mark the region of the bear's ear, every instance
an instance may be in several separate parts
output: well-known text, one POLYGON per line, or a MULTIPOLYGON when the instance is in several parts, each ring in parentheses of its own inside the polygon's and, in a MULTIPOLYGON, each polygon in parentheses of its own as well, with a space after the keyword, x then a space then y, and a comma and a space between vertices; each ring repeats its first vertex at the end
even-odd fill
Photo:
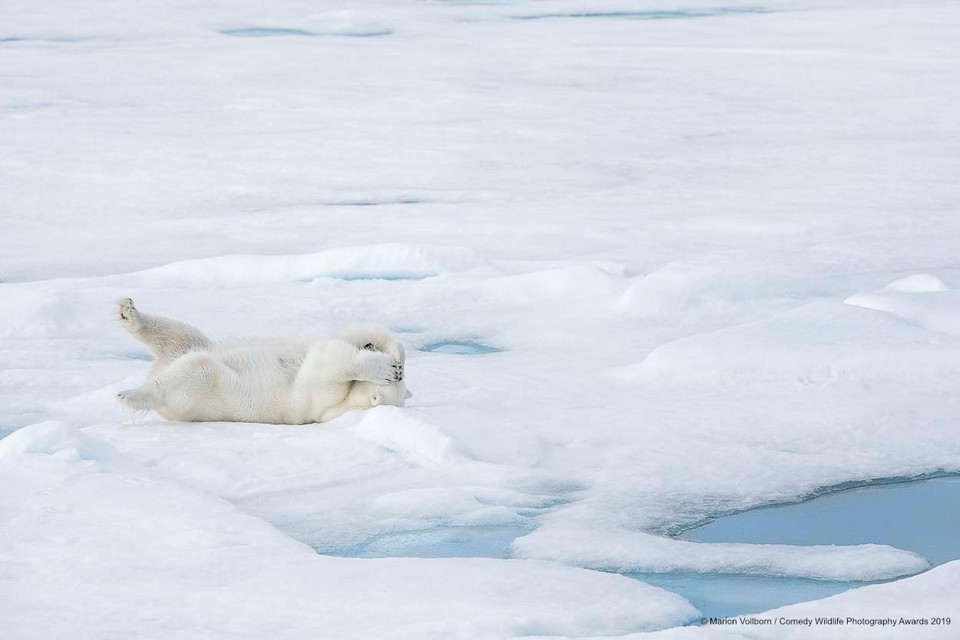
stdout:
POLYGON ((408 390, 405 390, 405 400, 408 399, 412 398, 413 396, 412 392, 408 390))

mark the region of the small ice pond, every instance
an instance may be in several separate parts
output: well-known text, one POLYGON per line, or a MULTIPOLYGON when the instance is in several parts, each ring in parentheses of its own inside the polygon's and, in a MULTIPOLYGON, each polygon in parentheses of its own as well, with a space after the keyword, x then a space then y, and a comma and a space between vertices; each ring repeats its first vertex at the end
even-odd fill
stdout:
POLYGON ((498 352, 501 350, 495 347, 479 342, 468 340, 459 341, 457 340, 449 340, 430 343, 421 348, 421 351, 461 355, 479 355, 498 352))
POLYGON ((319 37, 330 36, 353 37, 373 37, 391 35, 392 29, 370 29, 342 30, 334 32, 319 32, 296 28, 280 27, 245 27, 241 28, 221 29, 220 33, 227 36, 253 38, 288 37, 319 37))
POLYGON ((359 557, 471 557, 504 558, 509 557, 509 547, 513 540, 528 533, 530 528, 519 525, 465 527, 461 526, 440 526, 425 530, 400 532, 383 535, 370 542, 353 549, 349 555, 359 557))
MULTIPOLYGON (((921 554, 935 566, 960 557, 960 475, 945 475, 921 480, 891 479, 860 485, 835 486, 819 496, 801 502, 764 507, 725 516, 680 534, 680 538, 703 542, 730 542, 810 545, 821 544, 854 545, 868 543, 886 544, 921 554)), ((755 613, 782 606, 826 597, 869 583, 728 574, 702 574, 684 573, 664 574, 628 573, 632 577, 682 595, 708 617, 725 617, 755 613)), ((342 554, 357 557, 509 557, 510 543, 530 530, 523 525, 463 527, 440 526, 423 530, 387 534, 342 554)))
POLYGON ((679 20, 726 16, 742 14, 760 14, 771 13, 771 9, 760 7, 717 7, 719 8, 691 9, 669 9, 630 11, 583 11, 577 12, 530 14, 514 16, 514 19, 523 20, 534 20, 563 18, 572 19, 615 19, 638 20, 679 20))
POLYGON ((734 542, 809 545, 837 544, 850 545, 871 543, 884 544, 918 553, 935 566, 960 557, 960 476, 953 475, 913 481, 883 481, 850 489, 835 491, 803 502, 759 508, 719 518, 707 524, 684 532, 680 538, 702 542, 734 542))
POLYGON ((856 582, 825 581, 809 579, 727 574, 700 574, 680 573, 662 574, 628 573, 629 576, 678 594, 685 598, 700 610, 702 615, 708 617, 732 617, 744 614, 758 613, 782 606, 824 598, 868 583, 856 582))
MULTIPOLYGON (((764 507, 722 517, 679 535, 684 539, 702 542, 732 542, 765 544, 828 545, 884 544, 915 552, 937 565, 960 557, 960 478, 952 475, 919 480, 893 479, 839 488, 802 502, 764 507)), ((631 576, 680 594, 697 606, 706 617, 723 617, 760 612, 772 608, 826 597, 868 583, 736 575, 696 574, 637 574, 631 576)))

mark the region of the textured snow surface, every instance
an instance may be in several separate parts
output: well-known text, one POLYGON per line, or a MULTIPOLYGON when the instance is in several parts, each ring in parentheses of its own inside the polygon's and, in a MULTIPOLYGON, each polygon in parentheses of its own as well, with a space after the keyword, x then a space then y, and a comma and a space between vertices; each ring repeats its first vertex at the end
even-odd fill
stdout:
MULTIPOLYGON (((693 543, 668 536, 713 516, 800 497, 851 481, 960 470, 960 262, 960 8, 952 1, 685 2, 554 0, 506 2, 248 2, 4 0, 0 7, 0 433, 0 525, 0 615, 4 638, 490 638, 629 634, 696 621, 697 611, 676 596, 609 572, 725 572, 854 580, 890 578, 924 571, 926 559, 882 545, 840 547, 693 543), (168 423, 154 415, 125 416, 115 392, 141 383, 151 356, 115 323, 113 301, 129 294, 140 308, 196 324, 215 338, 251 335, 326 336, 353 322, 381 322, 406 344, 411 405, 346 415, 330 424, 303 427, 168 423), (482 527, 526 532, 510 546, 511 559, 357 558, 399 535, 482 527), (433 347, 444 344, 489 346, 481 356, 433 347)), ((794 608, 819 613, 950 615, 960 622, 956 562, 914 576, 794 608)), ((693 628, 668 632, 682 637, 731 631, 693 628)), ((920 637, 895 628, 864 637, 920 637)))
POLYGON ((656 627, 682 622, 696 612, 683 598, 624 577, 534 561, 475 559, 400 559, 350 560, 320 556, 257 518, 242 513, 230 504, 160 479, 130 463, 109 444, 61 424, 45 423, 20 430, 0 442, 0 478, 5 488, 0 507, 14 516, 6 523, 0 556, 10 560, 13 585, 4 590, 4 624, 20 638, 94 638, 151 635, 167 638, 229 637, 233 638, 378 637, 487 637, 565 632, 580 635, 602 629, 613 635, 641 626, 656 627), (69 558, 68 571, 57 566, 69 558))

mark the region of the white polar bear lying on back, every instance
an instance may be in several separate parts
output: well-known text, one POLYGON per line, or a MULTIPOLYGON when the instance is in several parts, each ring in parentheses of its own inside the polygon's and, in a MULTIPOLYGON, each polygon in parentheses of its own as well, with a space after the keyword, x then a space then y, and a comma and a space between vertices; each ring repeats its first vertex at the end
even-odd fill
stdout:
POLYGON ((402 345, 387 329, 377 326, 356 326, 348 328, 339 339, 317 341, 252 339, 215 343, 193 326, 164 317, 139 313, 130 297, 118 302, 120 321, 131 334, 149 347, 156 359, 146 381, 140 388, 123 391, 117 394, 123 404, 132 410, 153 410, 169 420, 190 421, 229 421, 283 424, 303 424, 329 421, 350 410, 370 408, 382 404, 402 406, 410 395, 403 382, 405 355, 402 345))

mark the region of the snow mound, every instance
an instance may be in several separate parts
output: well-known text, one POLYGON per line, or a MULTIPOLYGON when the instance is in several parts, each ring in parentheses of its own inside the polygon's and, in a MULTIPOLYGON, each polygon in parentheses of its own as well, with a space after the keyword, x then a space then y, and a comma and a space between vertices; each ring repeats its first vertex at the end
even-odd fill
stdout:
POLYGON ((107 461, 116 454, 116 450, 104 441, 88 437, 75 428, 59 421, 46 421, 17 430, 0 441, 0 460, 11 460, 17 456, 26 455, 49 455, 66 462, 83 460, 96 461, 107 461))
POLYGON ((911 276, 892 282, 884 287, 884 290, 906 293, 936 292, 949 290, 949 288, 943 281, 936 277, 929 274, 916 274, 911 276))
POLYGON ((830 302, 816 302, 769 319, 690 337, 662 345, 651 352, 636 372, 648 376, 670 376, 687 379, 787 379, 806 384, 826 384, 844 379, 855 380, 928 378, 960 369, 960 341, 926 331, 896 318, 854 306, 830 302))
POLYGON ((674 262, 646 275, 630 286, 619 299, 618 306, 629 315, 640 318, 664 317, 693 308, 717 311, 735 307, 758 299, 773 298, 793 299, 821 293, 815 284, 786 276, 781 277, 765 272, 741 272, 720 267, 674 262))
POLYGON ((462 457, 451 439, 435 426, 415 418, 407 411, 393 406, 380 406, 364 412, 363 416, 353 430, 358 438, 374 443, 400 456, 409 463, 415 465, 437 465, 454 461, 462 457))
POLYGON ((622 276, 612 272, 598 265, 590 264, 546 269, 488 279, 477 283, 476 289, 494 297, 497 301, 528 304, 542 303, 544 299, 594 295, 598 292, 611 291, 622 281, 622 276))
POLYGON ((388 35, 394 31, 382 23, 373 12, 352 10, 340 10, 326 11, 310 15, 306 18, 312 32, 324 35, 337 35, 358 37, 388 35))
POLYGON ((212 286, 247 286, 298 281, 307 281, 323 277, 349 279, 414 279, 430 277, 446 272, 467 270, 484 263, 472 250, 454 247, 401 244, 381 244, 332 249, 316 253, 284 256, 237 255, 182 261, 132 274, 150 284, 212 286))
POLYGON ((45 337, 69 335, 77 331, 77 310, 65 293, 33 289, 20 285, 12 284, 0 287, 0 335, 24 337, 45 337))
POLYGON ((949 290, 943 282, 931 276, 919 275, 893 282, 877 292, 856 294, 846 299, 846 304, 885 313, 914 325, 938 332, 960 336, 960 292, 949 290))
POLYGON ((434 519, 466 525, 472 524, 485 525, 505 524, 513 522, 517 519, 516 509, 502 506, 489 505, 481 502, 475 491, 469 491, 462 488, 413 488, 384 494, 375 499, 373 505, 375 510, 395 517, 409 519, 434 519))
POLYGON ((829 546, 825 545, 806 546, 730 543, 699 543, 621 529, 599 530, 592 528, 549 526, 514 541, 512 551, 516 557, 547 559, 583 567, 618 572, 633 571, 655 573, 678 572, 709 573, 730 573, 798 577, 825 580, 860 581, 880 580, 915 574, 929 568, 929 563, 917 554, 884 545, 829 546))

